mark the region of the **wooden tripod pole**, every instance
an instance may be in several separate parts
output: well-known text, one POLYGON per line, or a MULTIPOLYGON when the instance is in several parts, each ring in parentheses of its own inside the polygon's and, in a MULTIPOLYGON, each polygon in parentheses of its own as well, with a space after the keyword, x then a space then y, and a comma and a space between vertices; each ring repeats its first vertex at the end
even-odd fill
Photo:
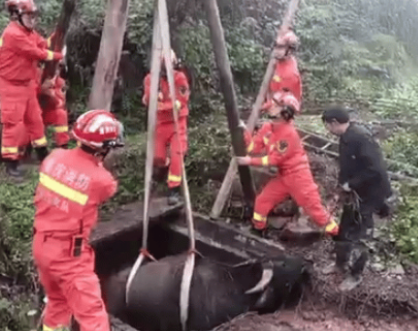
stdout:
POLYGON ((153 40, 152 45, 151 75, 150 100, 148 110, 149 115, 148 120, 147 145, 147 154, 145 174, 145 194, 143 210, 143 223, 142 246, 141 252, 132 268, 127 281, 126 290, 126 303, 129 303, 129 292, 132 281, 138 269, 147 255, 149 256, 147 251, 149 216, 149 208, 150 198, 151 182, 153 167, 153 162, 155 146, 155 134, 156 118, 158 99, 158 91, 161 60, 160 59, 162 49, 161 38, 161 32, 158 20, 158 9, 156 6, 154 14, 153 40))
MULTIPOLYGON (((207 18, 210 30, 210 35, 216 62, 219 73, 222 93, 223 93, 229 128, 234 154, 238 156, 242 156, 246 155, 246 147, 242 131, 239 127, 240 121, 232 73, 222 26, 216 0, 205 0, 204 3, 207 14, 207 18)), ((245 199, 247 204, 252 205, 255 197, 255 193, 250 168, 247 166, 239 166, 238 169, 241 182, 245 199)))
MULTIPOLYGON (((275 67, 277 61, 272 52, 258 95, 252 109, 250 117, 247 124, 247 129, 251 132, 253 132, 256 123, 259 117, 259 112, 268 90, 268 87, 273 75, 275 67)), ((219 192, 211 211, 211 218, 218 218, 220 215, 230 192, 235 175, 237 166, 235 159, 232 159, 219 192)), ((285 17, 277 35, 280 36, 290 27, 299 4, 299 0, 291 0, 285 17)))
MULTIPOLYGON (((186 331, 187 325, 190 292, 191 284, 195 262, 195 240, 192 210, 184 162, 184 151, 180 149, 181 156, 182 182, 183 194, 185 199, 187 226, 188 224, 189 240, 189 253, 185 262, 180 290, 180 318, 183 331, 186 331)), ((179 146, 182 146, 180 140, 178 120, 178 111, 176 107, 176 95, 173 71, 173 65, 171 59, 171 52, 168 15, 166 0, 158 0, 158 11, 162 37, 163 53, 166 67, 170 93, 173 106, 173 114, 175 126, 175 133, 179 146)))

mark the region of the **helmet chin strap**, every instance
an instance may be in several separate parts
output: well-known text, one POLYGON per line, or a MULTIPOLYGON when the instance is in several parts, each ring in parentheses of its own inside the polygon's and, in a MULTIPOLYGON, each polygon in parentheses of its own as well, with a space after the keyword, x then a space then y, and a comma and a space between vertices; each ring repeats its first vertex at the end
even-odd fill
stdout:
POLYGON ((22 15, 24 14, 18 13, 17 16, 18 16, 18 20, 21 26, 22 25, 26 30, 31 31, 33 31, 33 28, 30 28, 26 26, 23 22, 22 15))

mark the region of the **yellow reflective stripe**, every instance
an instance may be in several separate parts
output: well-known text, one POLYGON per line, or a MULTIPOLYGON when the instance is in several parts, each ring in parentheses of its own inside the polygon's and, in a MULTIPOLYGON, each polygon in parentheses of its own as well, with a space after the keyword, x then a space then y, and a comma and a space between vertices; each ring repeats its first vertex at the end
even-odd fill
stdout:
POLYGON ((172 175, 171 172, 168 177, 168 181, 177 182, 181 182, 181 176, 172 175))
POLYGON ((266 137, 263 137, 263 141, 265 145, 267 145, 269 141, 270 140, 266 137))
POLYGON ((0 39, 0 47, 2 47, 3 43, 3 39, 1 37, 0 39))
POLYGON ((254 211, 253 218, 255 220, 261 222, 265 222, 267 221, 267 217, 265 216, 263 216, 255 212, 254 211))
POLYGON ((335 229, 338 225, 333 219, 325 228, 326 233, 327 232, 330 232, 335 229))
POLYGON ((88 200, 88 195, 75 190, 57 181, 51 177, 43 173, 40 173, 40 183, 47 188, 52 191, 72 201, 84 206, 88 200))
POLYGON ((68 126, 56 126, 55 128, 54 126, 54 131, 58 133, 68 132, 68 126))
POLYGON ((43 146, 47 144, 47 141, 45 136, 41 138, 33 141, 33 146, 43 146))
POLYGON ((269 163, 268 156, 265 156, 261 158, 262 162, 263 167, 264 166, 267 166, 269 163))
POLYGON ((175 110, 177 111, 181 109, 181 102, 178 100, 176 100, 175 105, 175 110))
POLYGON ((254 148, 254 143, 252 140, 251 142, 247 148, 247 152, 251 152, 254 148))
POLYGON ((3 154, 18 154, 18 147, 3 147, 2 145, 1 152, 3 154))
POLYGON ((46 60, 49 61, 53 60, 54 56, 54 52, 48 50, 47 52, 47 56, 46 60))
POLYGON ((44 323, 42 331, 69 331, 70 329, 68 327, 64 326, 60 326, 56 328, 53 328, 46 326, 44 323))
POLYGON ((275 75, 274 74, 273 79, 275 82, 280 82, 281 81, 281 77, 279 75, 275 75))

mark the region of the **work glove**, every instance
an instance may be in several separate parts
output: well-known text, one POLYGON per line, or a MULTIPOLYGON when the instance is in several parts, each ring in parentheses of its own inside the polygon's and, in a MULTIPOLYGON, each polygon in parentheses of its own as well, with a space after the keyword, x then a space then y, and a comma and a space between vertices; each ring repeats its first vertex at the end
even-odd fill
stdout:
POLYGON ((244 121, 242 120, 240 120, 238 126, 238 127, 243 129, 246 130, 246 125, 244 121))
POLYGON ((348 182, 347 182, 342 185, 342 189, 346 192, 350 192, 351 191, 351 187, 350 189, 348 182))
POLYGON ((53 58, 54 60, 58 60, 58 61, 63 59, 63 54, 59 52, 53 52, 53 58))
POLYGON ((339 231, 339 227, 335 220, 331 219, 331 221, 326 225, 325 229, 325 233, 329 235, 334 236, 338 235, 339 231))

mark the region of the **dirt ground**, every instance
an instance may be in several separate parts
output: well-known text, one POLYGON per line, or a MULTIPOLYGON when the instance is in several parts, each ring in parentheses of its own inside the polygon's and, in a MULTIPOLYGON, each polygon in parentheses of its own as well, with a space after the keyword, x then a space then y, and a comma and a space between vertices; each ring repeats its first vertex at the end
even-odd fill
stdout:
MULTIPOLYGON (((325 275, 321 272, 334 258, 333 249, 334 245, 332 239, 325 239, 317 238, 310 242, 300 242, 296 244, 291 241, 284 243, 289 254, 302 256, 311 263, 312 287, 301 304, 296 309, 277 312, 276 314, 259 316, 253 314, 241 316, 230 323, 220 326, 218 330, 244 331, 249 330, 284 331, 318 331, 322 330, 351 331, 418 331, 418 266, 407 266, 395 261, 394 266, 387 266, 381 260, 378 264, 376 257, 382 253, 392 252, 394 248, 388 243, 376 236, 373 244, 379 254, 375 254, 365 271, 363 281, 357 288, 347 294, 343 294, 338 291, 338 287, 344 276, 337 274, 325 275)), ((338 171, 335 161, 325 156, 309 153, 311 168, 318 186, 322 189, 322 195, 326 199, 332 196, 337 185, 337 177, 338 171)), ((267 238, 276 241, 280 241, 284 229, 270 229, 267 238)), ((248 224, 232 223, 241 228, 249 228, 248 224)), ((379 220, 375 223, 377 228, 384 222, 389 220, 379 220)), ((295 218, 288 217, 287 222, 296 222, 295 218)), ((386 259, 391 259, 389 254, 386 259)))

